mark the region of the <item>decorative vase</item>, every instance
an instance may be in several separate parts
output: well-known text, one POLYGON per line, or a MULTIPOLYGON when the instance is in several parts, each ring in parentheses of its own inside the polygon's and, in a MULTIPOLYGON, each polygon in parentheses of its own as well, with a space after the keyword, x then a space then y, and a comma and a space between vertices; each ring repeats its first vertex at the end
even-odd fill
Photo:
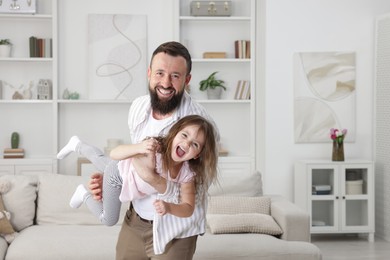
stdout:
POLYGON ((333 161, 344 161, 344 154, 343 141, 339 142, 335 140, 333 142, 332 160, 333 161))
POLYGON ((9 44, 5 45, 0 45, 0 57, 6 57, 6 58, 11 56, 11 45, 7 45, 9 44))
POLYGON ((207 90, 207 95, 208 99, 220 99, 221 97, 222 91, 223 89, 219 87, 213 89, 209 88, 207 90))

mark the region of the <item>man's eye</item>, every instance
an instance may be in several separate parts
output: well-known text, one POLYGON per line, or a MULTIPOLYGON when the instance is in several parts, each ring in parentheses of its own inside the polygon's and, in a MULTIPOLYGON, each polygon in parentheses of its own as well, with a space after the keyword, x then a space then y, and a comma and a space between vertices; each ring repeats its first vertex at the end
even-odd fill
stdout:
POLYGON ((173 74, 171 77, 173 78, 171 79, 178 79, 181 77, 177 74, 173 74))

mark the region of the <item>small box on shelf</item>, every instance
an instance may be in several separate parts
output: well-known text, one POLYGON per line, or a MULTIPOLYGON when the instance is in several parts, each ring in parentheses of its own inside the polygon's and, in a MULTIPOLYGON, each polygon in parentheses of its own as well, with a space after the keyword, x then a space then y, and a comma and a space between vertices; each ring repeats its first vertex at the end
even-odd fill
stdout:
POLYGON ((230 16, 232 12, 232 2, 230 1, 192 1, 191 4, 190 8, 190 12, 192 16, 230 16))
POLYGON ((36 0, 21 1, 9 0, 4 0, 0 1, 0 13, 4 13, 9 14, 13 13, 16 14, 35 14, 36 12, 36 0))

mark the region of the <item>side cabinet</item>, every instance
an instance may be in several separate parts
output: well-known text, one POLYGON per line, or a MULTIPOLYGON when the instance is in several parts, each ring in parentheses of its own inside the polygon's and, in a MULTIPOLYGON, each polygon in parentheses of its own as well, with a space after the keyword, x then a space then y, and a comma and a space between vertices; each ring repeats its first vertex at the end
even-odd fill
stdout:
POLYGON ((369 241, 373 241, 375 229, 374 217, 374 184, 373 161, 356 160, 356 161, 337 162, 329 161, 300 161, 295 163, 294 176, 295 184, 294 199, 296 204, 308 212, 311 217, 311 234, 340 233, 363 233, 368 234, 369 241))

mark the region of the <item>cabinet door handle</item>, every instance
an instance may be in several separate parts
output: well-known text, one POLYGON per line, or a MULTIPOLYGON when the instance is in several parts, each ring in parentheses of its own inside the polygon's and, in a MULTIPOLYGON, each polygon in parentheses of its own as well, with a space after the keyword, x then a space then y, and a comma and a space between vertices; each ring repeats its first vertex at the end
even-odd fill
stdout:
POLYGON ((339 199, 339 196, 336 196, 336 199, 339 199))
POLYGON ((342 199, 345 199, 347 197, 343 196, 342 199))

